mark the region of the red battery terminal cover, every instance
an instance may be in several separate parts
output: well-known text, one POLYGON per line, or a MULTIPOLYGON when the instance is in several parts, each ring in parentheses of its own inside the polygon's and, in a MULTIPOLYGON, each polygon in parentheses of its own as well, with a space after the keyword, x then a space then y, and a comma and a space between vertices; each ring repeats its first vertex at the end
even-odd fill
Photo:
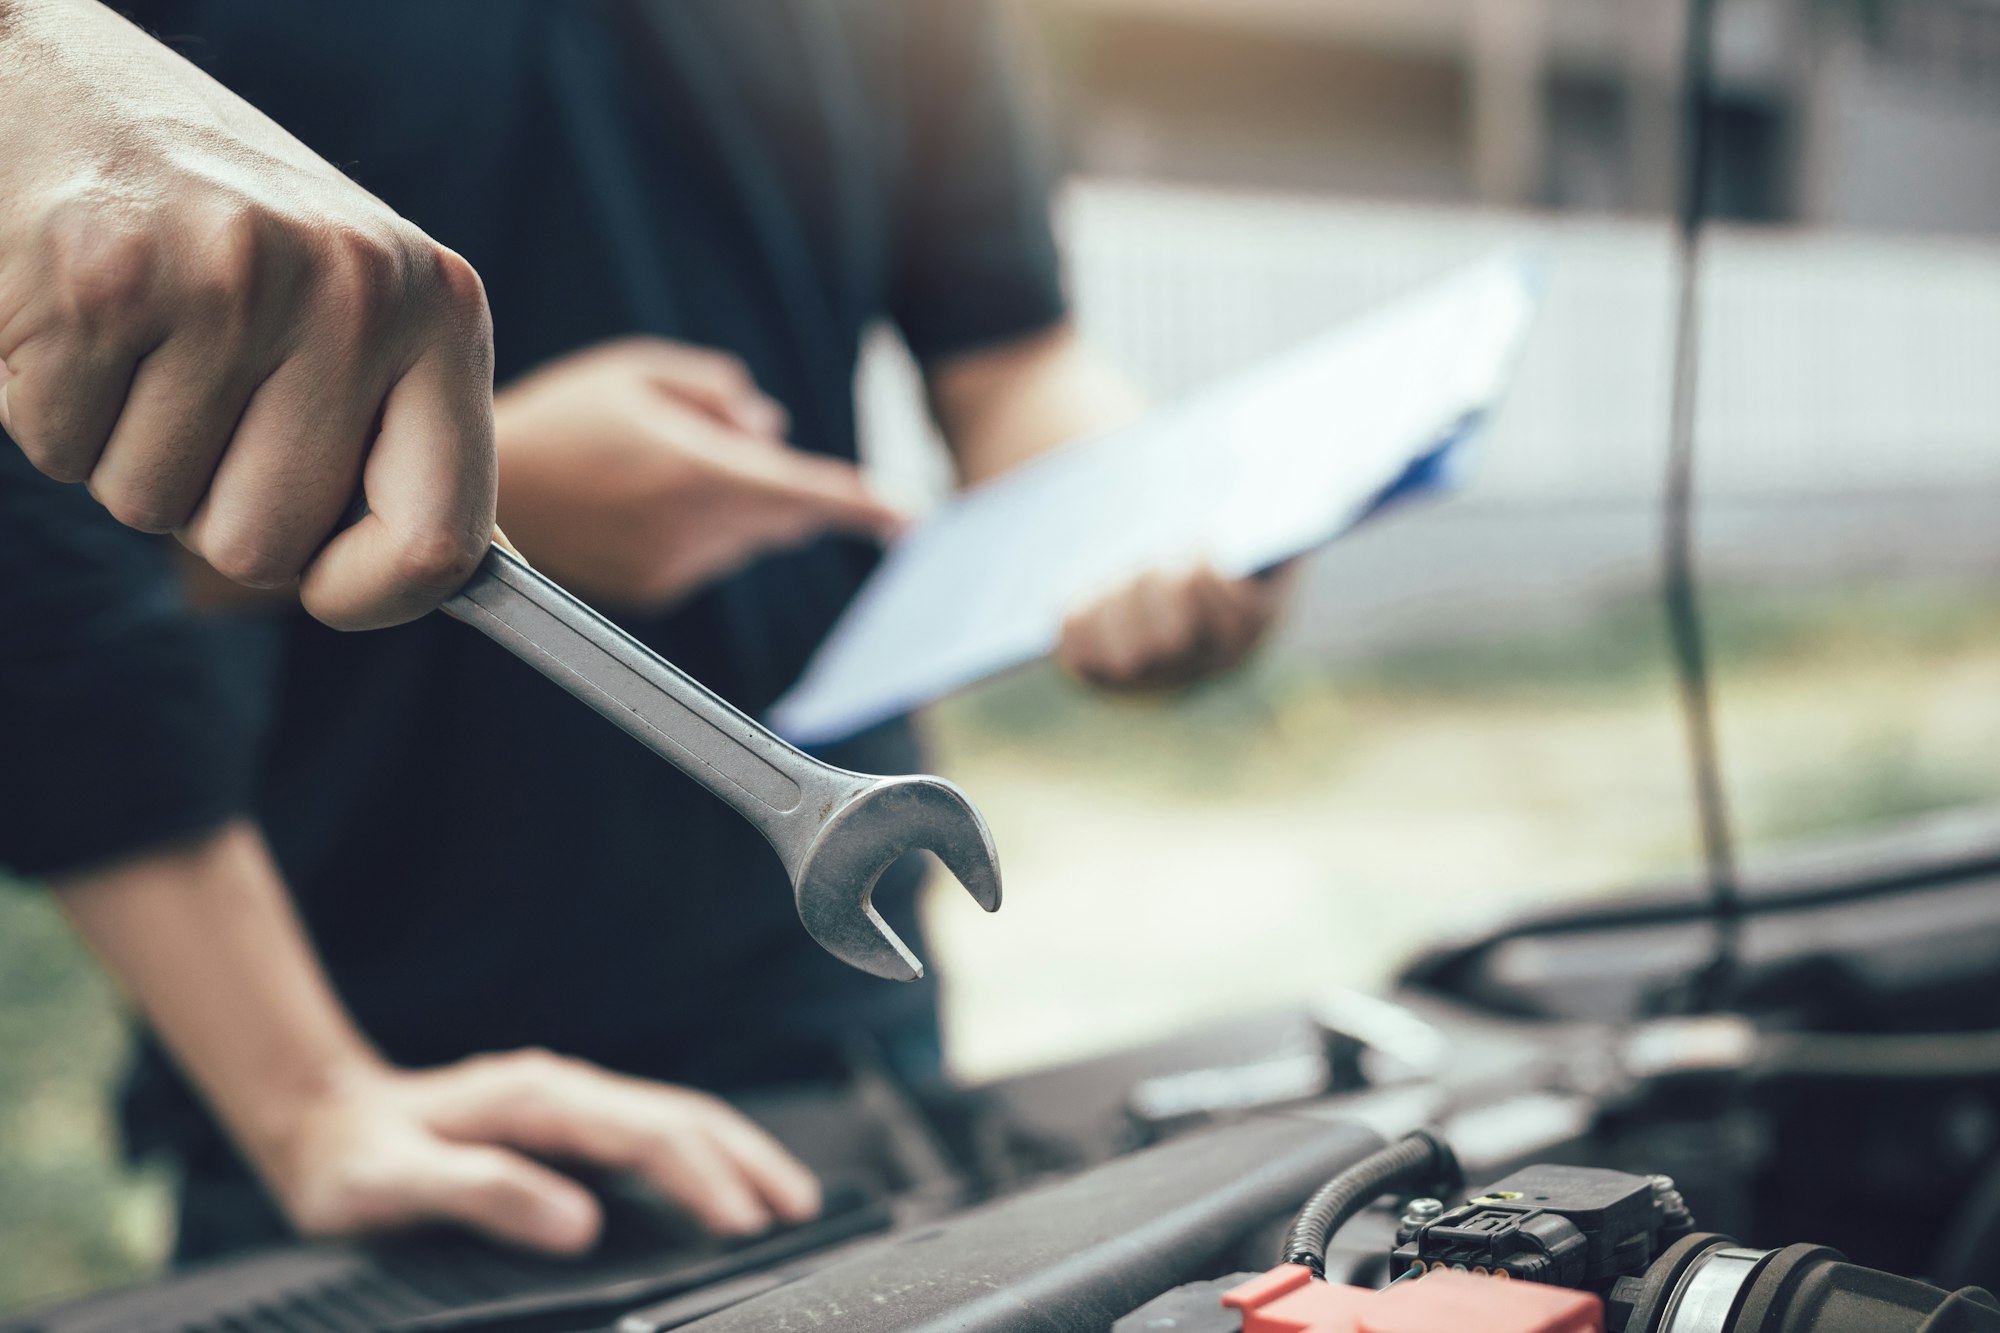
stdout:
POLYGON ((1448 1271, 1399 1282, 1384 1290, 1342 1286, 1318 1280, 1302 1265, 1283 1265, 1230 1291, 1223 1298, 1223 1306, 1241 1311, 1243 1333, 1471 1333, 1603 1333, 1603 1305, 1596 1295, 1544 1285, 1448 1271))

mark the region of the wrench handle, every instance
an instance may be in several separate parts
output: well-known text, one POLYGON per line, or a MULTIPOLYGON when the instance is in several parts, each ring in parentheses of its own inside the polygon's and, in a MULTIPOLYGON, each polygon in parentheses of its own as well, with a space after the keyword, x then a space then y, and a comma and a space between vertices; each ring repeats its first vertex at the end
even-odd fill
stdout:
POLYGON ((817 776, 839 773, 791 746, 528 565, 495 544, 467 585, 444 604, 444 610, 481 631, 735 808, 776 843, 783 818, 804 805, 817 776))

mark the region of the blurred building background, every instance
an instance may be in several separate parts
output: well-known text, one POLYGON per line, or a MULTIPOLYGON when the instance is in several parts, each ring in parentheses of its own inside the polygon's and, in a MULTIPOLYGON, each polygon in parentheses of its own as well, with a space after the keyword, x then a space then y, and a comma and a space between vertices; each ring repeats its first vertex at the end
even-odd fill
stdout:
MULTIPOLYGON (((1040 0, 1040 12, 1058 55, 1079 167, 1093 174, 1538 208, 1654 213, 1668 205, 1674 168, 1682 5, 1633 0, 1040 0)), ((2000 212, 2000 165, 1993 148, 2000 110, 1994 87, 2000 56, 2000 7, 1987 0, 1731 0, 1719 9, 1715 119, 1723 131, 1714 205, 1727 215, 1769 221, 1983 231, 2000 212)))

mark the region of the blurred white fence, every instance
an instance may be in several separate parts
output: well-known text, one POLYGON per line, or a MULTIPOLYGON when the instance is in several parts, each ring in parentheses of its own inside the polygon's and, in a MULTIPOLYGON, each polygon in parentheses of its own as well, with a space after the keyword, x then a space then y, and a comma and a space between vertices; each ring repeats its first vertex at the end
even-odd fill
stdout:
MULTIPOLYGON (((1156 396, 1174 396, 1337 323, 1432 276, 1506 246, 1531 246, 1546 259, 1546 300, 1514 390, 1483 442, 1471 485, 1460 495, 1389 520, 1342 543, 1317 562, 1301 638, 1327 648, 1477 624, 1479 614, 1575 610, 1585 589, 1629 586, 1652 568, 1668 412, 1675 251, 1667 224, 1414 207, 1087 182, 1069 190, 1063 217, 1077 311, 1087 332, 1156 396)), ((2000 570, 2000 243, 1822 232, 1719 230, 1708 239, 1703 277, 1700 473, 1705 566, 1718 575, 1785 577, 1886 569, 2000 570)), ((877 356, 863 376, 872 451, 903 487, 939 484, 943 472, 921 445, 907 367, 877 356)))

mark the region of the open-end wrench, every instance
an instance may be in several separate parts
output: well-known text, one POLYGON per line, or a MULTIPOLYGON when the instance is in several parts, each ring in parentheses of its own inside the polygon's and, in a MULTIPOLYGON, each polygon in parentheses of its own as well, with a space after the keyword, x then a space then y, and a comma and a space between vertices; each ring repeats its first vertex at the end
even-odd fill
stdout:
POLYGON ((800 918, 809 934, 834 956, 871 974, 899 981, 922 976, 922 964, 871 907, 875 880, 895 860, 914 849, 932 851, 987 912, 999 909, 1001 890, 996 850, 983 818, 956 785, 932 776, 874 777, 833 767, 797 750, 628 635, 550 580, 496 545, 471 580, 443 609, 495 640, 731 805, 771 842, 790 877, 800 918))

